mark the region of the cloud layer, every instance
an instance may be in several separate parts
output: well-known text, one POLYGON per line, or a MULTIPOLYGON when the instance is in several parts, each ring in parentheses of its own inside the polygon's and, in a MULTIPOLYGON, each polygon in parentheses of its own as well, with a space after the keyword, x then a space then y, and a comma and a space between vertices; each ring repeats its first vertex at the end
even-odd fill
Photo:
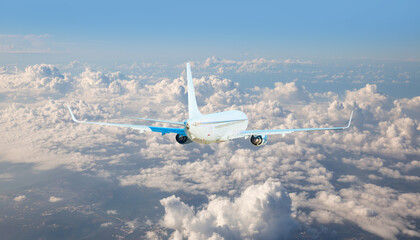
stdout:
MULTIPOLYGON (((127 117, 136 116, 181 121, 187 117, 185 79, 183 69, 174 77, 125 73, 117 71, 96 70, 92 67, 83 67, 80 74, 65 72, 70 68, 44 64, 29 66, 22 70, 4 67, 0 74, 0 158, 2 162, 31 163, 37 171, 62 167, 118 181, 122 187, 131 185, 154 188, 171 193, 183 192, 208 196, 208 203, 197 208, 176 196, 160 199, 166 211, 161 223, 167 228, 175 230, 173 237, 222 238, 269 238, 273 236, 289 236, 304 231, 321 233, 332 224, 354 224, 368 233, 388 239, 395 239, 401 236, 419 237, 418 226, 409 219, 419 219, 419 195, 417 186, 419 182, 420 97, 394 98, 378 91, 378 84, 365 84, 361 89, 347 90, 343 96, 332 92, 311 92, 297 82, 277 82, 271 87, 258 87, 242 90, 238 83, 213 71, 247 73, 254 71, 281 72, 284 66, 292 64, 298 69, 304 69, 313 63, 298 60, 283 61, 260 59, 245 61, 230 61, 214 59, 192 64, 213 74, 194 75, 200 110, 205 113, 235 109, 245 112, 250 120, 250 129, 321 127, 346 125, 350 112, 355 111, 352 127, 348 131, 330 132, 298 133, 284 137, 270 136, 268 144, 256 149, 246 140, 210 145, 191 144, 184 146, 175 143, 174 136, 154 134, 142 135, 133 130, 75 124, 64 106, 69 102, 78 118, 87 120, 138 123, 127 117), (294 228, 294 221, 299 222, 299 228, 294 228), (236 210, 237 214, 222 214, 236 210)), ((3 179, 13 178, 13 173, 2 173, 3 179)), ((126 227, 134 230, 138 225, 134 221, 126 227)), ((163 233, 148 231, 148 236, 157 236, 163 233)))

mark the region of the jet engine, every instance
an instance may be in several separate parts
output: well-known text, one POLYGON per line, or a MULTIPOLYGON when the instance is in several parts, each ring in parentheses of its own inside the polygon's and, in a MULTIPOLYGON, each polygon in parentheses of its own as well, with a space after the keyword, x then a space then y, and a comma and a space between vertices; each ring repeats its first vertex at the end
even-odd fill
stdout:
POLYGON ((267 142, 267 136, 265 135, 252 135, 250 139, 251 143, 256 146, 261 146, 266 144, 267 142))
POLYGON ((188 144, 192 142, 188 137, 180 134, 177 134, 176 137, 176 141, 180 144, 188 144))

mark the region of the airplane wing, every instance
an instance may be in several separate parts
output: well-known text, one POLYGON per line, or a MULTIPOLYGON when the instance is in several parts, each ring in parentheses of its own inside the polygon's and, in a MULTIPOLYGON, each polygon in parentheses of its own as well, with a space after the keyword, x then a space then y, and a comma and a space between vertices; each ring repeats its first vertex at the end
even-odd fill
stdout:
POLYGON ((110 126, 124 127, 131 128, 137 130, 141 132, 158 132, 162 134, 163 135, 169 133, 175 133, 180 134, 184 136, 186 136, 186 134, 184 130, 184 128, 176 128, 156 127, 152 126, 138 125, 123 124, 113 123, 97 122, 81 121, 77 120, 71 110, 70 106, 68 104, 67 106, 68 108, 72 118, 74 122, 81 123, 92 124, 110 126))
POLYGON ((346 127, 339 127, 319 128, 312 128, 292 129, 283 129, 263 130, 246 130, 239 133, 235 138, 245 137, 253 135, 269 135, 280 134, 284 136, 284 135, 295 132, 310 131, 314 131, 335 130, 343 130, 349 128, 350 126, 353 114, 353 111, 352 111, 348 124, 346 127))

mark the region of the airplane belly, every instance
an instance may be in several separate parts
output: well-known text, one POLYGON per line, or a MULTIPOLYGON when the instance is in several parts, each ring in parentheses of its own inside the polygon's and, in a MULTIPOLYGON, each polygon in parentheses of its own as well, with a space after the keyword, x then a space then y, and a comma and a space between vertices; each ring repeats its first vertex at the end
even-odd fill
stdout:
POLYGON ((207 144, 211 143, 222 142, 228 141, 235 138, 238 134, 246 129, 248 124, 248 120, 245 114, 241 112, 235 111, 226 112, 217 114, 203 116, 202 119, 190 121, 187 124, 187 134, 190 139, 195 142, 207 144))
POLYGON ((222 137, 220 134, 221 133, 214 128, 207 129, 209 128, 193 128, 195 129, 190 129, 187 133, 188 136, 192 141, 205 144, 220 142, 222 137))

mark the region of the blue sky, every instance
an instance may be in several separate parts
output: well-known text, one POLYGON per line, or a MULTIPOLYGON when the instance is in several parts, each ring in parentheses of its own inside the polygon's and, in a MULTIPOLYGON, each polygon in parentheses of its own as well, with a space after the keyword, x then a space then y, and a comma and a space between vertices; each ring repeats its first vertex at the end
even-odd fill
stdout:
POLYGON ((32 58, 63 60, 77 59, 96 62, 111 59, 118 62, 143 61, 157 60, 166 62, 200 59, 212 56, 236 59, 247 56, 255 57, 319 59, 344 58, 344 59, 365 57, 375 59, 412 60, 420 60, 420 18, 418 1, 287 1, 248 1, 212 1, 206 2, 184 1, 45 1, 1 1, 0 6, 0 37, 1 63, 7 58, 18 60, 22 58, 22 53, 37 52, 32 58), (36 43, 31 39, 15 40, 30 35, 36 38, 36 43), (10 39, 11 35, 17 35, 15 39, 10 39))

